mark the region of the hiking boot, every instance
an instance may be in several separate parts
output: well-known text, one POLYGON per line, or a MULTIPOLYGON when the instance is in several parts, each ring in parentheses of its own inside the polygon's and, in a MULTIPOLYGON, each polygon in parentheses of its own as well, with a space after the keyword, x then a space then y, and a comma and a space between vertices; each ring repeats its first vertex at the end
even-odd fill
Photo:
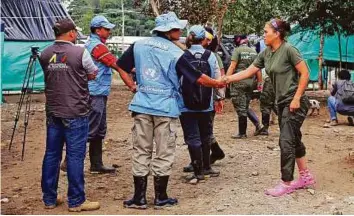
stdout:
POLYGON ((194 170, 192 165, 190 162, 190 164, 186 166, 183 168, 183 172, 194 172, 194 170))
POLYGON ((310 186, 315 184, 316 182, 314 177, 310 172, 308 169, 307 170, 301 171, 300 170, 300 175, 298 179, 294 181, 291 182, 291 185, 295 190, 309 187, 310 186))
POLYGON ((90 169, 90 173, 93 174, 98 174, 113 173, 116 171, 115 168, 111 167, 107 167, 103 165, 102 156, 102 146, 103 144, 102 139, 94 139, 90 141, 89 148, 90 163, 91 163, 90 169))
POLYGON ((52 205, 45 205, 44 208, 47 209, 53 209, 58 206, 64 203, 64 197, 62 196, 57 196, 56 203, 52 205))
POLYGON ((86 200, 85 201, 85 202, 80 205, 76 207, 69 208, 69 211, 72 212, 91 211, 96 210, 97 210, 101 207, 100 206, 99 202, 93 202, 86 200))
POLYGON ((212 170, 214 169, 210 168, 208 169, 204 169, 204 175, 207 177, 218 177, 220 175, 220 171, 212 170))
POLYGON ((123 204, 125 208, 145 209, 147 208, 146 194, 147 184, 147 177, 149 176, 145 175, 147 176, 133 176, 134 180, 134 195, 132 199, 124 201, 123 204))
POLYGON ((354 126, 354 117, 350 116, 347 117, 347 118, 349 126, 354 126))
POLYGON ((256 124, 256 129, 254 133, 254 136, 256 136, 260 135, 261 130, 262 132, 262 127, 258 124, 257 126, 256 124))
POLYGON ((169 198, 167 194, 167 188, 169 177, 170 176, 154 176, 154 187, 155 191, 154 208, 156 209, 160 209, 166 207, 170 207, 178 204, 178 200, 174 198, 169 198))
POLYGON ((269 135, 268 128, 269 127, 263 127, 260 132, 259 135, 268 136, 269 135))
POLYGON ((272 196, 277 197, 287 194, 289 194, 295 191, 295 190, 292 186, 284 184, 285 183, 281 182, 273 188, 265 190, 265 194, 268 195, 272 196))

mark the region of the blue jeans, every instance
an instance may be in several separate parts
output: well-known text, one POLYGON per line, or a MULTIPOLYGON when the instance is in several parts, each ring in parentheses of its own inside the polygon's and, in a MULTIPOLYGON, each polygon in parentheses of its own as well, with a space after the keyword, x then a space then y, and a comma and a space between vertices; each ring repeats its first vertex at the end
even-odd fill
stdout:
POLYGON ((58 183, 59 178, 60 166, 64 142, 66 143, 67 168, 68 188, 68 204, 69 208, 76 207, 82 204, 86 200, 84 188, 84 161, 86 153, 86 144, 88 136, 89 125, 88 124, 88 117, 66 118, 59 118, 51 116, 47 116, 47 130, 46 149, 42 169, 42 181, 41 183, 43 195, 43 200, 46 206, 54 205, 56 204, 58 183))
POLYGON ((328 99, 328 107, 330 114, 331 121, 332 120, 337 120, 337 112, 336 108, 337 104, 336 98, 334 96, 330 96, 328 99))

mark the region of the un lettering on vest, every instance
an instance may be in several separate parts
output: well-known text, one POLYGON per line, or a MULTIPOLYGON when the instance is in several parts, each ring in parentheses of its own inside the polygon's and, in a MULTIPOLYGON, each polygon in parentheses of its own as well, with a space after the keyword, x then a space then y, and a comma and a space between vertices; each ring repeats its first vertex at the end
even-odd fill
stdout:
POLYGON ((148 40, 146 41, 142 44, 155 47, 161 49, 165 51, 168 51, 169 47, 169 46, 161 42, 154 40, 148 40))

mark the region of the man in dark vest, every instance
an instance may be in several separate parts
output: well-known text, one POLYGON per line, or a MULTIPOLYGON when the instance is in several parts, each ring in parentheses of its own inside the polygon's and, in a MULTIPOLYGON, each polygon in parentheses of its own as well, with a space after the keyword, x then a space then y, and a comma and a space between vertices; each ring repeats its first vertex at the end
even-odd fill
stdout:
POLYGON ((95 79, 98 69, 94 64, 88 52, 83 48, 74 45, 77 35, 77 30, 75 24, 69 19, 64 19, 55 23, 53 28, 56 39, 53 45, 46 48, 41 54, 40 59, 40 63, 44 72, 47 124, 47 128, 46 149, 43 161, 42 174, 42 181, 41 183, 45 208, 51 209, 64 202, 57 193, 59 174, 59 167, 62 157, 62 153, 64 142, 66 143, 67 169, 68 183, 68 201, 69 211, 89 211, 101 208, 98 202, 90 202, 85 198, 84 161, 86 153, 86 144, 88 137, 89 124, 88 119, 88 114, 90 110, 89 99, 88 81, 95 79))

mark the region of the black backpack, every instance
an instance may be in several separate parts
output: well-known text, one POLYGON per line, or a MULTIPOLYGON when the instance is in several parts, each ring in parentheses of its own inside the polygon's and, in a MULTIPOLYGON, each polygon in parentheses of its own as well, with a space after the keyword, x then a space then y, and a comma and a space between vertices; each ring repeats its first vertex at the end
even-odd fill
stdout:
MULTIPOLYGON (((196 83, 192 83, 182 77, 181 78, 181 90, 183 98, 184 103, 187 108, 191 110, 201 111, 209 108, 211 100, 212 94, 212 88, 203 86, 196 83)), ((206 49, 203 54, 198 52, 193 55, 190 51, 186 50, 184 56, 189 63, 198 70, 207 76, 211 77, 211 69, 208 60, 212 52, 206 49)))
POLYGON ((344 104, 354 104, 354 83, 351 81, 345 81, 341 87, 338 91, 338 95, 340 99, 341 99, 344 104))

